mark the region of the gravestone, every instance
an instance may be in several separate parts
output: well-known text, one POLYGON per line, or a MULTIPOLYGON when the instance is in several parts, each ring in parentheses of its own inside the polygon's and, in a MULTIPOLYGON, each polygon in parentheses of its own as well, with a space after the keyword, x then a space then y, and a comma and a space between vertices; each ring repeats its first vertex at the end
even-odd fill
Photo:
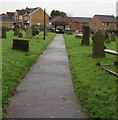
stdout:
POLYGON ((89 45, 90 32, 90 28, 87 26, 86 26, 83 31, 83 35, 81 44, 84 45, 89 45))
POLYGON ((105 37, 101 30, 99 29, 100 30, 96 30, 96 31, 92 38, 93 40, 93 46, 92 51, 93 49, 92 57, 94 58, 101 57, 105 57, 104 46, 104 41, 105 37))
POLYGON ((35 28, 32 32, 32 36, 36 36, 36 31, 35 28))
POLYGON ((111 36, 111 41, 115 41, 115 37, 116 37, 114 33, 112 33, 111 36))
POLYGON ((14 36, 19 36, 19 26, 17 24, 14 29, 14 36))
POLYGON ((101 29, 101 32, 104 34, 106 34, 106 30, 105 29, 101 29))
POLYGON ((65 32, 69 35, 72 35, 73 34, 73 30, 68 30, 65 32))
POLYGON ((26 38, 32 38, 32 28, 31 27, 27 27, 26 32, 26 38))
POLYGON ((32 26, 32 36, 36 36, 36 30, 35 26, 32 26))
POLYGON ((29 41, 27 40, 23 40, 13 39, 13 44, 12 49, 16 50, 27 51, 28 51, 29 47, 29 41))
POLYGON ((2 29, 2 33, 1 37, 3 38, 7 38, 6 31, 7 33, 6 27, 3 26, 2 29))
POLYGON ((107 33, 106 31, 105 36, 105 42, 107 43, 111 43, 111 37, 110 33, 107 33))
POLYGON ((83 34, 76 34, 75 38, 82 38, 83 36, 83 34))
POLYGON ((114 65, 117 65, 118 67, 118 60, 116 61, 114 61, 114 65))
POLYGON ((38 29, 37 31, 36 29, 36 35, 40 34, 39 33, 38 29))
POLYGON ((22 38, 23 36, 23 34, 21 33, 19 33, 19 38, 22 38))

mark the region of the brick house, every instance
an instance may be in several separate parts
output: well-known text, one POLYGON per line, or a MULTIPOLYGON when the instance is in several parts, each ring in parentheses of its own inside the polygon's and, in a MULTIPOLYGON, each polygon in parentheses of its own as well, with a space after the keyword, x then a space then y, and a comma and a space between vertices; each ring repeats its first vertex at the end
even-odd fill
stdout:
POLYGON ((84 29, 82 28, 89 25, 89 21, 92 19, 88 17, 69 17, 71 21, 70 21, 69 25, 70 23, 70 28, 74 30, 77 30, 82 31, 84 29))
POLYGON ((15 12, 8 12, 7 11, 6 16, 10 17, 14 22, 15 18, 15 12))
POLYGON ((89 24, 89 28, 90 26, 91 30, 95 30, 100 28, 109 29, 116 29, 116 18, 114 16, 108 15, 94 15, 94 17, 90 20, 89 24))
POLYGON ((10 28, 13 28, 14 24, 15 17, 14 19, 15 12, 6 12, 8 13, 4 13, 0 15, 0 28, 3 26, 10 28))
MULTIPOLYGON (((38 8, 28 8, 20 10, 16 10, 15 19, 16 22, 18 22, 19 20, 21 27, 25 27, 26 25, 30 25, 30 26, 38 24, 36 25, 44 25, 44 12, 41 8, 37 7, 38 8)), ((46 12, 46 24, 49 24, 49 16, 46 12)))
POLYGON ((10 28, 13 28, 14 24, 14 22, 11 18, 7 16, 2 16, 1 14, 0 19, 0 28, 3 26, 10 28))

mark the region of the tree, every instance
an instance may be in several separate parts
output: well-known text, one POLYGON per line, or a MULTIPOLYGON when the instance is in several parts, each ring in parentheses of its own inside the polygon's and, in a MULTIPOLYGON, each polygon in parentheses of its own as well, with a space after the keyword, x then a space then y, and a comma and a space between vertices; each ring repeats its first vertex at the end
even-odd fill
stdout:
POLYGON ((52 10, 51 15, 50 13, 51 18, 53 18, 57 16, 63 16, 64 17, 68 15, 65 13, 66 12, 56 10, 52 10))

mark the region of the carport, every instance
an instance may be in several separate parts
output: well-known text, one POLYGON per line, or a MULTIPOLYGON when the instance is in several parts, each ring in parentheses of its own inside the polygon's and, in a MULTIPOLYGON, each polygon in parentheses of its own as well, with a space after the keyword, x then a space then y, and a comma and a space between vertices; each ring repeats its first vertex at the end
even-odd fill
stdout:
POLYGON ((66 25, 70 24, 69 23, 69 18, 67 17, 58 16, 52 19, 52 25, 54 25, 55 30, 56 34, 57 32, 62 33, 66 32, 65 31, 66 25), (58 30, 60 31, 57 31, 58 30))

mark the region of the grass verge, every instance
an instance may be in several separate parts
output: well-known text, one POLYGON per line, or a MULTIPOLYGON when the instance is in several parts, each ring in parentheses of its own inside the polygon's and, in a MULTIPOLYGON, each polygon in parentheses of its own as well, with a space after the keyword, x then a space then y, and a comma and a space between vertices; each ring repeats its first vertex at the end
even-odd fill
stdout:
MULTIPOLYGON (((2 68, 3 66, 2 73, 2 79, 3 77, 2 84, 2 103, 3 113, 3 117, 5 117, 7 107, 11 97, 12 96, 15 89, 18 84, 23 77, 30 68, 31 67, 33 63, 35 63, 40 54, 43 52, 48 45, 53 39, 55 35, 54 33, 48 33, 48 36, 46 36, 46 40, 33 38, 29 39, 26 39, 25 36, 26 36, 24 31, 23 30, 23 35, 24 37, 19 39, 29 40, 30 41, 30 45, 29 52, 25 52, 13 50, 11 49, 12 47, 13 38, 15 38, 19 38, 15 36, 15 37, 13 35, 13 31, 9 31, 8 33, 7 31, 7 38, 3 39, 1 39, 0 41, 2 40, 2 68)), ((37 35, 43 38, 43 33, 39 33, 41 34, 37 35)))
MULTIPOLYGON (((65 34, 64 36, 67 49, 72 77, 73 81, 73 85, 75 90, 75 92, 79 99, 81 103, 86 114, 91 118, 100 118, 98 119, 107 118, 117 118, 116 113, 116 92, 117 80, 116 76, 113 75, 103 70, 98 66, 96 66, 96 63, 99 62, 102 64, 114 64, 112 63, 116 60, 116 56, 110 55, 111 54, 106 54, 106 57, 100 58, 92 58, 92 40, 90 40, 90 46, 82 46, 80 45, 81 41, 81 39, 74 38, 74 35, 67 35, 65 34)), ((107 49, 117 50, 116 49, 116 44, 117 43, 113 42, 109 44, 106 44, 107 49)))

